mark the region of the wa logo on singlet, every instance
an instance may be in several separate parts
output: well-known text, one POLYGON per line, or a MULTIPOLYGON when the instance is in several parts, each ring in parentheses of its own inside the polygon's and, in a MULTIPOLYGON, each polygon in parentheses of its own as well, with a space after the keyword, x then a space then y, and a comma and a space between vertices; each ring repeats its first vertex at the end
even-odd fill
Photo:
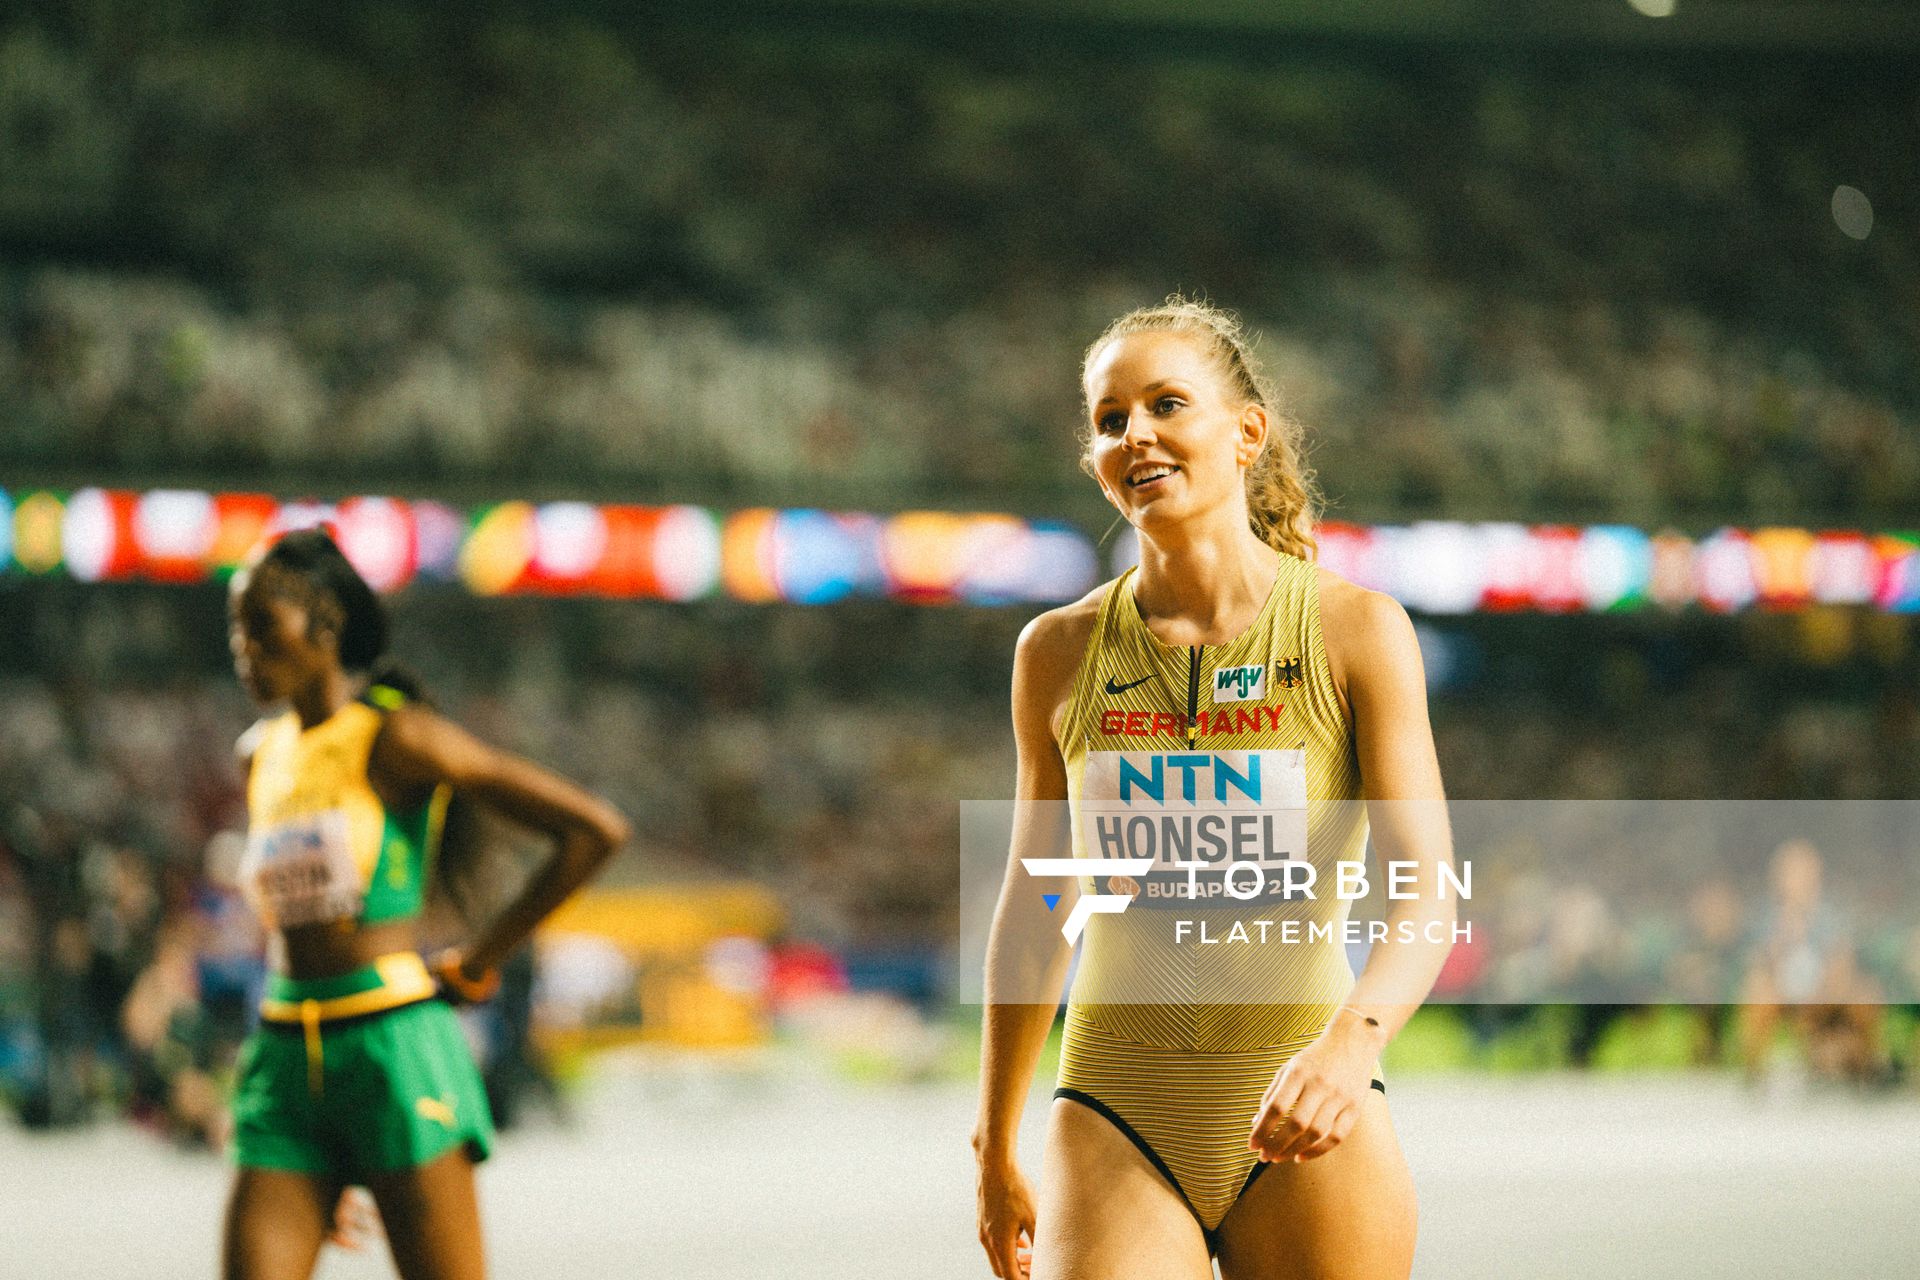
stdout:
POLYGON ((1255 701, 1263 700, 1266 692, 1266 664, 1256 664, 1219 669, 1214 673, 1212 701, 1216 703, 1255 701))

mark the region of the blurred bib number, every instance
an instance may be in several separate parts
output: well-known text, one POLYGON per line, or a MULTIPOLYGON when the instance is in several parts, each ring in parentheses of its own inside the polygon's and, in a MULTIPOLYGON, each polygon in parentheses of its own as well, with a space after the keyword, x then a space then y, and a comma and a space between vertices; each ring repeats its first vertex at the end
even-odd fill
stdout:
POLYGON ((1305 752, 1296 749, 1165 752, 1089 751, 1080 804, 1082 853, 1089 858, 1150 858, 1154 865, 1145 877, 1096 876, 1099 892, 1132 894, 1135 906, 1171 909, 1218 908, 1256 909, 1284 901, 1284 863, 1307 858, 1307 819, 1305 752), (1227 875, 1232 864, 1260 867, 1264 876, 1243 870, 1227 875), (1251 899, 1228 894, 1228 883, 1242 896, 1261 886, 1251 899), (1199 869, 1183 868, 1182 862, 1199 862, 1199 869))
POLYGON ((281 821, 271 827, 250 831, 241 878, 263 919, 275 927, 286 928, 358 916, 363 899, 358 866, 352 855, 346 813, 334 810, 281 821))

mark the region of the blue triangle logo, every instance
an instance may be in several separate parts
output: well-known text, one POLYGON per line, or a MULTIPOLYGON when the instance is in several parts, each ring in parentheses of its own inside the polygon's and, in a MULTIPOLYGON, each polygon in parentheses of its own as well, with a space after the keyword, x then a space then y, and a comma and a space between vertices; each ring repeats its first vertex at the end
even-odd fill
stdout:
POLYGON ((1055 909, 1062 895, 1057 893, 1042 895, 1050 913, 1055 909))

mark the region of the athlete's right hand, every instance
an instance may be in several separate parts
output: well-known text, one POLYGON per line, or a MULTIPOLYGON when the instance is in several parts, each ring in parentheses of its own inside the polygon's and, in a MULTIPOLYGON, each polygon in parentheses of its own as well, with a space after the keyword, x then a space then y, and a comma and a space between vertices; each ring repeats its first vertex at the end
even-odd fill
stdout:
POLYGON ((994 1275, 1002 1280, 1025 1280, 1030 1273, 1032 1244, 1036 1219, 1032 1192, 1016 1162, 1010 1158, 1004 1161, 982 1162, 978 1182, 978 1211, 979 1239, 989 1258, 994 1275))

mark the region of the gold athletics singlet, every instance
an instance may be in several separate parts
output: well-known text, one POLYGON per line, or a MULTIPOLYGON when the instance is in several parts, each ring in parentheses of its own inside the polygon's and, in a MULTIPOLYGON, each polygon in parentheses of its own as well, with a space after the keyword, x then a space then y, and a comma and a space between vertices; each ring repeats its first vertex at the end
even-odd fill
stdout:
POLYGON ((1225 645, 1169 647, 1149 631, 1134 600, 1131 570, 1112 583, 1102 603, 1068 703, 1062 736, 1076 857, 1153 857, 1153 869, 1141 876, 1085 877, 1082 892, 1131 894, 1126 911, 1090 917, 1070 998, 1056 1095, 1087 1105, 1114 1123, 1183 1195, 1208 1237, 1262 1166, 1246 1144, 1258 1102, 1280 1067, 1321 1032, 1354 982, 1339 936, 1350 903, 1336 895, 1336 862, 1360 863, 1368 831, 1352 734, 1338 702, 1323 646, 1316 568, 1284 554, 1269 599, 1246 630, 1225 645), (1315 874, 1311 897, 1297 891, 1305 862, 1315 874))
POLYGON ((368 778, 368 762, 387 713, 406 700, 397 690, 376 684, 322 722, 304 730, 292 710, 256 726, 248 785, 249 835, 242 871, 243 888, 267 925, 277 929, 353 918, 364 924, 411 918, 420 914, 452 789, 437 785, 424 803, 409 812, 388 811, 368 778))

